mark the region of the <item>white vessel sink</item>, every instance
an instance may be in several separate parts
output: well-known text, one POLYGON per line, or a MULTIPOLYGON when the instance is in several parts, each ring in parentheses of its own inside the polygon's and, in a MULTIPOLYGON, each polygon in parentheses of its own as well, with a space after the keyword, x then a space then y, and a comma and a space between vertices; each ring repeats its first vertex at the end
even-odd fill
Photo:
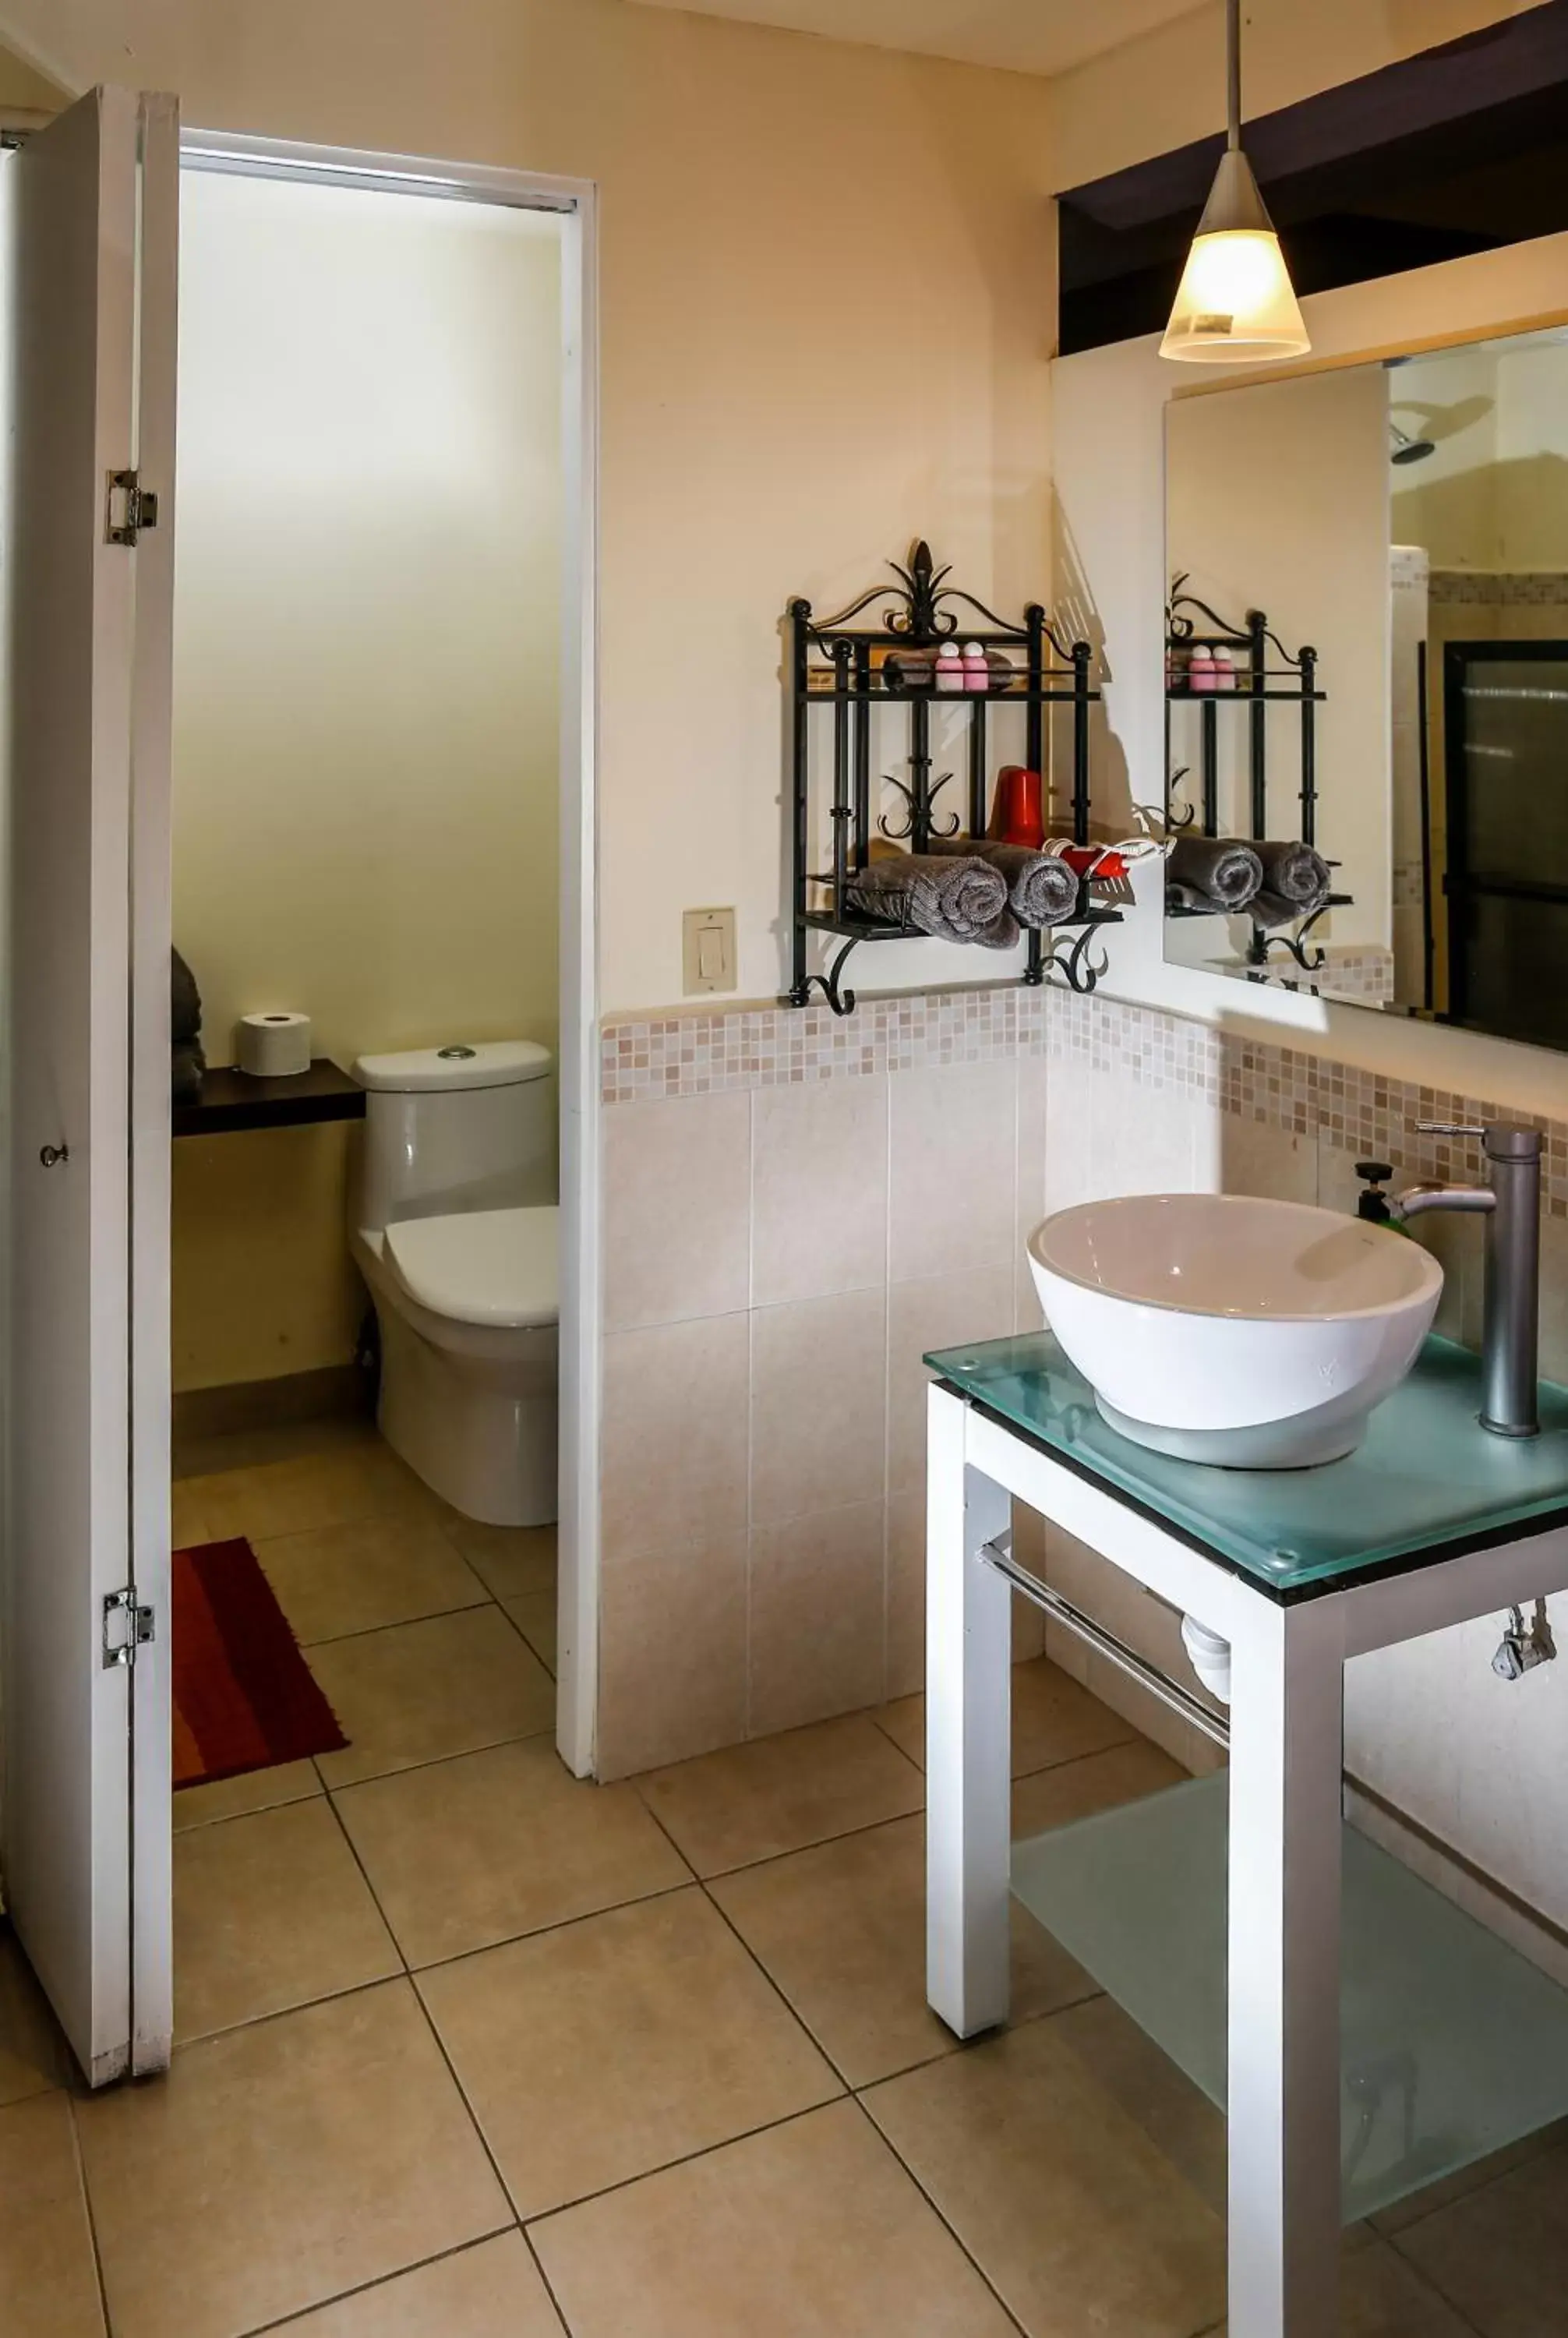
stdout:
POLYGON ((1048 1323, 1068 1356, 1092 1385, 1104 1420, 1134 1441, 1181 1458, 1250 1469, 1303 1467, 1339 1459, 1360 1444, 1370 1410, 1406 1376, 1430 1328, 1444 1284, 1441 1265, 1411 1238, 1314 1206, 1232 1195, 1167 1194, 1092 1202, 1050 1217, 1029 1240, 1030 1264, 1048 1323))

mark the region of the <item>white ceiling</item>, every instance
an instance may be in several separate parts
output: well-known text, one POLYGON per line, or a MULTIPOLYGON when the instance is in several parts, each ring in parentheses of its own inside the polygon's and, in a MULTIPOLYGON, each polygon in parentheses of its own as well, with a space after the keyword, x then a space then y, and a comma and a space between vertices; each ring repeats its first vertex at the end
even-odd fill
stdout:
POLYGON ((985 65, 1053 75, 1192 11, 1196 0, 641 0, 641 5, 667 5, 852 42, 920 53, 985 65))

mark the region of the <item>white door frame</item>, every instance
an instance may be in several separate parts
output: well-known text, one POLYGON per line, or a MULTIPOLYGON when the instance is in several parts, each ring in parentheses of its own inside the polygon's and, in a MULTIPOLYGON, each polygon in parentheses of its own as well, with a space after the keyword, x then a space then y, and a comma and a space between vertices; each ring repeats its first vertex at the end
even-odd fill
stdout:
POLYGON ((559 1087, 561 1115, 560 1547, 557 1746, 569 1769, 582 1777, 593 1770, 598 1660, 600 1329, 598 1230, 601 1162, 597 923, 597 684, 598 401, 596 190, 592 182, 492 167, 191 129, 181 132, 181 166, 552 211, 562 215, 564 525, 560 795, 561 837, 559 1087))

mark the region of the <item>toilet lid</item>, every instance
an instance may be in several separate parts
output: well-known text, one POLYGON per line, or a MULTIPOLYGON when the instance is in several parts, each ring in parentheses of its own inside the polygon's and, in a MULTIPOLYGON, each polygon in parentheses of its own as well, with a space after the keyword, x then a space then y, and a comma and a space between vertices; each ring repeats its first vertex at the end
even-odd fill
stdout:
POLYGON ((550 1206, 496 1210, 401 1221, 386 1229, 386 1250, 396 1273, 413 1299, 433 1313, 458 1322, 508 1328, 541 1327, 557 1322, 559 1314, 558 1209, 550 1206))

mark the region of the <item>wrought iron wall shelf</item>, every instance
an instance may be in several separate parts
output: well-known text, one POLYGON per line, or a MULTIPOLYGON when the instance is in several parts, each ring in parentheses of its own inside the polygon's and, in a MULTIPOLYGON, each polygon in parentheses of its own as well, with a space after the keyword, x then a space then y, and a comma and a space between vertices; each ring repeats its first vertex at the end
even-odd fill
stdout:
MULTIPOLYGON (((804 598, 789 604, 789 700, 792 797, 792 978, 786 1003, 804 1007, 818 988, 835 1014, 852 1013, 856 997, 841 982, 848 958, 862 943, 925 938, 906 922, 859 914, 847 899, 853 876, 870 861, 874 812, 871 708, 903 709, 908 716, 907 781, 885 771, 875 784, 901 799, 895 822, 877 810, 874 826, 885 837, 920 854, 934 839, 959 834, 960 816, 935 805, 955 773, 934 774, 930 710, 935 706, 964 707, 970 716, 964 745, 968 834, 983 836, 988 818, 990 713, 996 707, 1024 710, 1025 764, 1044 773, 1046 708, 1072 707, 1072 835, 1079 845, 1090 842, 1089 709, 1101 694, 1091 683, 1092 650, 1087 643, 1064 643, 1037 603, 1012 625, 973 595, 946 584, 950 570, 936 567, 927 545, 919 542, 906 568, 891 563, 897 584, 874 586, 832 617, 818 621, 804 598), (888 677, 888 653, 938 650, 960 636, 1019 664, 996 671, 985 691, 923 687, 888 677), (810 868, 814 728, 811 710, 831 712, 831 869, 810 868), (808 968, 808 942, 814 932, 838 937, 842 943, 825 973, 808 968), (886 597, 879 625, 856 626, 852 621, 886 597)), ((1073 917, 1050 928, 1048 947, 1039 929, 1027 930, 1024 985, 1039 986, 1054 968, 1074 990, 1092 991, 1105 966, 1091 958, 1089 945, 1102 928, 1121 922, 1121 911, 1096 899, 1092 885, 1081 879, 1073 917)))
MULTIPOLYGON (((1173 833, 1199 823, 1205 837, 1219 835, 1220 725, 1222 710, 1243 708, 1248 712, 1249 834, 1255 840, 1268 837, 1269 777, 1268 706, 1287 703, 1299 708, 1299 838, 1305 845, 1317 846, 1317 708, 1328 700, 1318 682, 1318 651, 1307 645, 1293 654, 1270 627, 1265 612, 1250 610, 1242 626, 1233 626, 1207 603, 1186 592, 1187 575, 1176 576, 1167 614, 1167 826, 1173 833), (1241 653, 1233 687, 1200 692, 1172 677, 1171 660, 1198 648, 1241 653), (1191 766, 1171 767, 1169 707, 1193 704, 1200 710, 1198 802, 1179 801, 1192 775, 1191 766), (1270 649, 1281 663, 1269 663, 1270 649), (1200 630, 1204 619, 1213 630, 1200 630)), ((1267 929, 1253 920, 1246 955, 1248 966, 1263 968, 1278 946, 1306 973, 1317 972, 1326 964, 1326 953, 1310 942, 1311 928, 1333 908, 1352 906, 1353 896, 1334 892, 1292 930, 1267 929)), ((1173 920, 1214 916, 1224 912, 1177 908, 1166 911, 1173 920)))

